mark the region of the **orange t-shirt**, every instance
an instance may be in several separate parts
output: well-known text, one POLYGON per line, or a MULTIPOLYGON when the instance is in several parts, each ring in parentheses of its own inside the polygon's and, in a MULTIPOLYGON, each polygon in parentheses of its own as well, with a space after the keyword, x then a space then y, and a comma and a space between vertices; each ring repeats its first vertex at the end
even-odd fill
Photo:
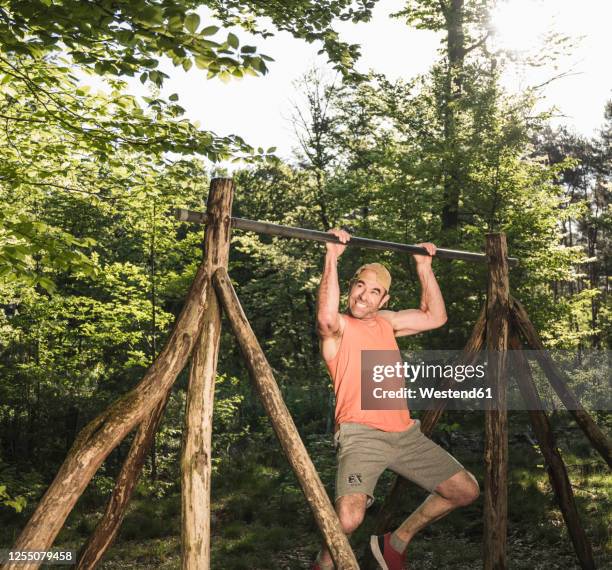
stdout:
POLYGON ((343 314, 346 324, 338 351, 334 358, 325 362, 333 382, 336 399, 335 420, 337 425, 347 422, 364 424, 383 431, 394 432, 404 431, 414 423, 409 414, 408 408, 392 410, 362 410, 361 401, 361 350, 399 350, 391 324, 377 315, 374 320, 365 321, 343 314))

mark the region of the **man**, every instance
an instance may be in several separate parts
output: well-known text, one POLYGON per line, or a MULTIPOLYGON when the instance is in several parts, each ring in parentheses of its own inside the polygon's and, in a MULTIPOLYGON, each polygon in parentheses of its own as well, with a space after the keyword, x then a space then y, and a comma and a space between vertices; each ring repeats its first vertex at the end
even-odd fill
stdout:
MULTIPOLYGON (((418 531, 458 507, 472 503, 479 495, 478 483, 472 474, 444 450, 421 433, 419 420, 411 419, 408 408, 392 410, 361 410, 361 350, 399 350, 394 337, 416 334, 442 326, 447 320, 443 298, 431 266, 437 248, 431 243, 420 244, 430 255, 414 255, 422 292, 420 308, 397 311, 382 310, 389 299, 391 276, 383 265, 376 263, 360 266, 351 281, 346 315, 339 312, 340 295, 337 263, 351 237, 345 230, 329 230, 342 243, 327 243, 324 269, 319 291, 317 310, 317 325, 322 355, 334 384, 336 399, 336 442, 338 449, 335 508, 344 532, 349 535, 361 524, 367 507, 371 504, 376 483, 382 472, 388 468, 417 483, 432 494, 392 533, 371 537, 370 544, 373 554, 383 570, 400 570, 405 567, 408 544, 418 531)), ((334 568, 330 553, 324 545, 312 570, 330 570, 334 568)))

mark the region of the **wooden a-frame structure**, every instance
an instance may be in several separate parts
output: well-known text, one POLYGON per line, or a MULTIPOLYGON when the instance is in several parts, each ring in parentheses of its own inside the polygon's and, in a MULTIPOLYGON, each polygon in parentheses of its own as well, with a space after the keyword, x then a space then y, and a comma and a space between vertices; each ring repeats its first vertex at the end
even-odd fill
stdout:
MULTIPOLYGON (((49 550, 76 502, 105 458, 133 429, 137 430, 102 519, 78 555, 77 569, 95 568, 115 538, 162 416, 174 381, 191 357, 182 457, 182 567, 186 570, 207 570, 210 566, 210 523, 211 445, 214 387, 223 308, 242 350, 252 378, 286 456, 296 476, 338 569, 358 570, 358 563, 278 388, 271 369, 241 307, 227 273, 234 183, 229 179, 213 179, 207 201, 204 258, 198 270, 184 306, 162 351, 136 387, 116 401, 81 430, 56 476, 11 550, 49 550)), ((470 363, 481 349, 497 353, 489 378, 498 399, 496 408, 485 412, 485 461, 483 564, 485 570, 503 570, 508 567, 506 548, 507 512, 507 413, 504 400, 507 375, 507 349, 517 351, 520 370, 516 376, 522 396, 531 404, 540 400, 531 376, 527 359, 519 352, 524 344, 536 352, 539 363, 563 404, 608 465, 612 466, 612 449, 609 441, 572 394, 562 373, 547 354, 523 306, 509 295, 507 249, 504 234, 487 235, 486 253, 489 269, 487 300, 463 353, 463 362, 470 363)), ((591 546, 580 523, 569 479, 543 406, 531 406, 529 413, 546 465, 550 481, 565 520, 581 569, 595 569, 591 546)), ((406 481, 398 477, 380 512, 376 532, 387 531, 393 507, 399 502, 406 481)), ((421 430, 430 436, 444 409, 441 404, 423 414, 421 430)), ((4 569, 24 568, 23 563, 8 563, 4 569)), ((478 254, 447 251, 447 257, 478 254)), ((38 569, 39 562, 24 566, 38 569)))

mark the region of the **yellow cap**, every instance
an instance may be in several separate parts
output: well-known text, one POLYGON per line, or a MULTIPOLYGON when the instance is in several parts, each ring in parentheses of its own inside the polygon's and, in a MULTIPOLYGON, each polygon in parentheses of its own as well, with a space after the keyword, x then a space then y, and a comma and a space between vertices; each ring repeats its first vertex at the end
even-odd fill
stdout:
POLYGON ((358 268, 353 277, 353 280, 358 280, 363 272, 367 270, 372 271, 376 274, 376 278, 379 283, 385 288, 387 293, 389 292, 391 283, 391 276, 389 272, 385 266, 379 263, 369 263, 362 266, 358 268))

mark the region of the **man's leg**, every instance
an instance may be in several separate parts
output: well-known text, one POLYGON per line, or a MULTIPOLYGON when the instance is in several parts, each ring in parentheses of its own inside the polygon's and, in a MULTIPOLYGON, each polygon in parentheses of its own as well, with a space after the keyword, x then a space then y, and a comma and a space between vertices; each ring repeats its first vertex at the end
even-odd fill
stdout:
POLYGON ((464 506, 471 503, 478 497, 479 491, 478 485, 474 477, 464 469, 460 469, 441 483, 435 486, 431 494, 400 526, 395 532, 379 536, 372 536, 370 542, 371 549, 375 558, 384 570, 399 570, 405 568, 407 546, 417 532, 430 523, 441 518, 459 506, 464 506))
POLYGON ((480 490, 477 481, 473 475, 466 470, 462 470, 436 486, 434 491, 398 528, 391 536, 391 545, 400 552, 404 550, 417 532, 429 524, 443 517, 458 507, 467 506, 478 498, 480 490))
MULTIPOLYGON (((346 495, 339 497, 335 503, 335 508, 339 518, 343 532, 348 535, 355 531, 359 527, 363 520, 365 513, 367 501, 367 494, 356 493, 354 494, 346 495)), ((317 561, 322 570, 334 568, 333 560, 327 546, 324 544, 322 549, 319 554, 317 561)))
MULTIPOLYGON (((335 491, 335 507, 344 533, 349 535, 360 525, 363 520, 369 497, 373 497, 374 490, 379 477, 387 466, 393 449, 386 440, 387 436, 379 430, 365 425, 350 422, 342 424, 336 438, 338 452, 337 456, 338 466, 336 474, 335 491)), ((332 557, 324 544, 318 558, 319 566, 325 570, 333 567, 332 557)))

